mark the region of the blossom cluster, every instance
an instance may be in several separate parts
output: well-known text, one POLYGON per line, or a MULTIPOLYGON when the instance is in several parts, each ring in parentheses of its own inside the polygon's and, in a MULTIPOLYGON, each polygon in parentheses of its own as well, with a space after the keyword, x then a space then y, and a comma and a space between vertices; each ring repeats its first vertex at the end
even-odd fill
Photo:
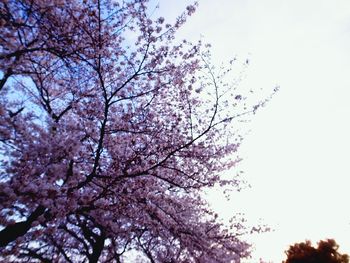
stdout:
POLYGON ((230 156, 235 155, 241 138, 234 130, 232 122, 238 116, 254 112, 256 105, 247 110, 242 94, 228 93, 230 89, 210 64, 209 46, 202 43, 175 42, 175 32, 195 11, 197 4, 188 6, 172 26, 162 17, 151 19, 147 13, 147 0, 116 1, 104 0, 60 0, 48 1, 7 0, 0 3, 0 69, 2 76, 0 83, 0 226, 1 252, 8 261, 22 262, 34 259, 50 262, 111 261, 122 262, 124 253, 129 250, 141 251, 151 262, 239 262, 240 258, 248 255, 249 245, 239 239, 244 227, 233 222, 231 231, 225 228, 201 197, 200 191, 206 187, 228 184, 238 186, 236 180, 223 180, 219 173, 235 165, 230 156), (241 105, 244 112, 234 112, 241 105))

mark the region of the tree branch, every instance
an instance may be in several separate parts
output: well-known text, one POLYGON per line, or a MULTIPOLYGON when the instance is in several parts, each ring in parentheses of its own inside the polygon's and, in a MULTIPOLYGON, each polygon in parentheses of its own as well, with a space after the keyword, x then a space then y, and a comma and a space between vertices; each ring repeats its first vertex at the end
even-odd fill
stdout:
POLYGON ((13 225, 10 225, 6 227, 1 231, 0 232, 0 247, 2 247, 6 246, 11 242, 15 240, 19 237, 24 235, 28 232, 31 227, 32 223, 40 216, 45 212, 46 208, 40 205, 34 210, 34 211, 28 218, 26 221, 18 222, 13 225))

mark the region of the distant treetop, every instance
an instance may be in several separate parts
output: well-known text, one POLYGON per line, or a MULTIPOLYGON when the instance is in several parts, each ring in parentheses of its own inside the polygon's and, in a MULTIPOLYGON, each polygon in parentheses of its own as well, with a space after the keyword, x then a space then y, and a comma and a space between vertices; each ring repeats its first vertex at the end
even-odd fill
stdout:
POLYGON ((291 246, 287 252, 286 250, 287 260, 281 263, 349 263, 349 256, 346 254, 342 254, 338 252, 339 245, 332 239, 328 239, 325 241, 319 241, 317 248, 313 247, 310 241, 306 241, 301 243, 297 243, 291 246))

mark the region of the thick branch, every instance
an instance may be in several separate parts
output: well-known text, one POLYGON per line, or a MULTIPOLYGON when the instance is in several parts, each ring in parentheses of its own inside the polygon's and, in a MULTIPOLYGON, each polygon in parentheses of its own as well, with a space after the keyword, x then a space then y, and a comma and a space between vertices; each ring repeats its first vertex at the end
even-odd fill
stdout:
POLYGON ((105 239, 105 235, 102 230, 101 233, 101 235, 97 237, 97 236, 95 237, 96 239, 94 244, 93 245, 92 250, 93 248, 93 252, 90 256, 89 259, 89 263, 97 263, 100 256, 104 247, 105 239))
POLYGON ((26 221, 19 222, 8 226, 0 232, 0 247, 2 247, 6 246, 11 242, 15 240, 19 237, 24 235, 28 232, 31 227, 32 223, 40 216, 44 213, 46 209, 42 206, 38 206, 34 211, 28 218, 26 221))
POLYGON ((5 72, 3 77, 0 81, 0 92, 2 89, 6 83, 8 78, 13 74, 12 68, 8 68, 6 72, 5 72))

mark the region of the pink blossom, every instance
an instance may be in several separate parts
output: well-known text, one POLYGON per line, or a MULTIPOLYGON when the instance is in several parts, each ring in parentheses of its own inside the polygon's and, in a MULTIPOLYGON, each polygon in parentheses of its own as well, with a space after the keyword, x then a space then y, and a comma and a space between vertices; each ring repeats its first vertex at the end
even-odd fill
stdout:
POLYGON ((250 231, 234 219, 227 228, 219 222, 219 218, 208 206, 201 193, 204 189, 218 185, 240 188, 237 180, 225 180, 221 175, 222 171, 235 167, 239 136, 232 122, 236 117, 257 110, 258 106, 241 105, 242 95, 229 95, 235 92, 226 81, 230 69, 215 71, 210 61, 209 45, 185 40, 176 45, 175 32, 195 11, 197 4, 188 6, 173 24, 166 24, 164 31, 161 26, 166 20, 162 17, 154 20, 147 9, 148 0, 114 1, 83 1, 73 0, 35 1, 9 0, 1 11, 8 20, 0 26, 2 53, 0 60, 0 69, 3 78, 0 90, 0 147, 1 153, 0 210, 0 242, 5 262, 14 258, 28 262, 38 260, 58 262, 76 261, 105 262, 119 259, 128 250, 138 250, 155 262, 238 262, 249 254, 249 245, 236 237, 250 231), (11 237, 5 236, 6 230, 18 227, 11 237))

